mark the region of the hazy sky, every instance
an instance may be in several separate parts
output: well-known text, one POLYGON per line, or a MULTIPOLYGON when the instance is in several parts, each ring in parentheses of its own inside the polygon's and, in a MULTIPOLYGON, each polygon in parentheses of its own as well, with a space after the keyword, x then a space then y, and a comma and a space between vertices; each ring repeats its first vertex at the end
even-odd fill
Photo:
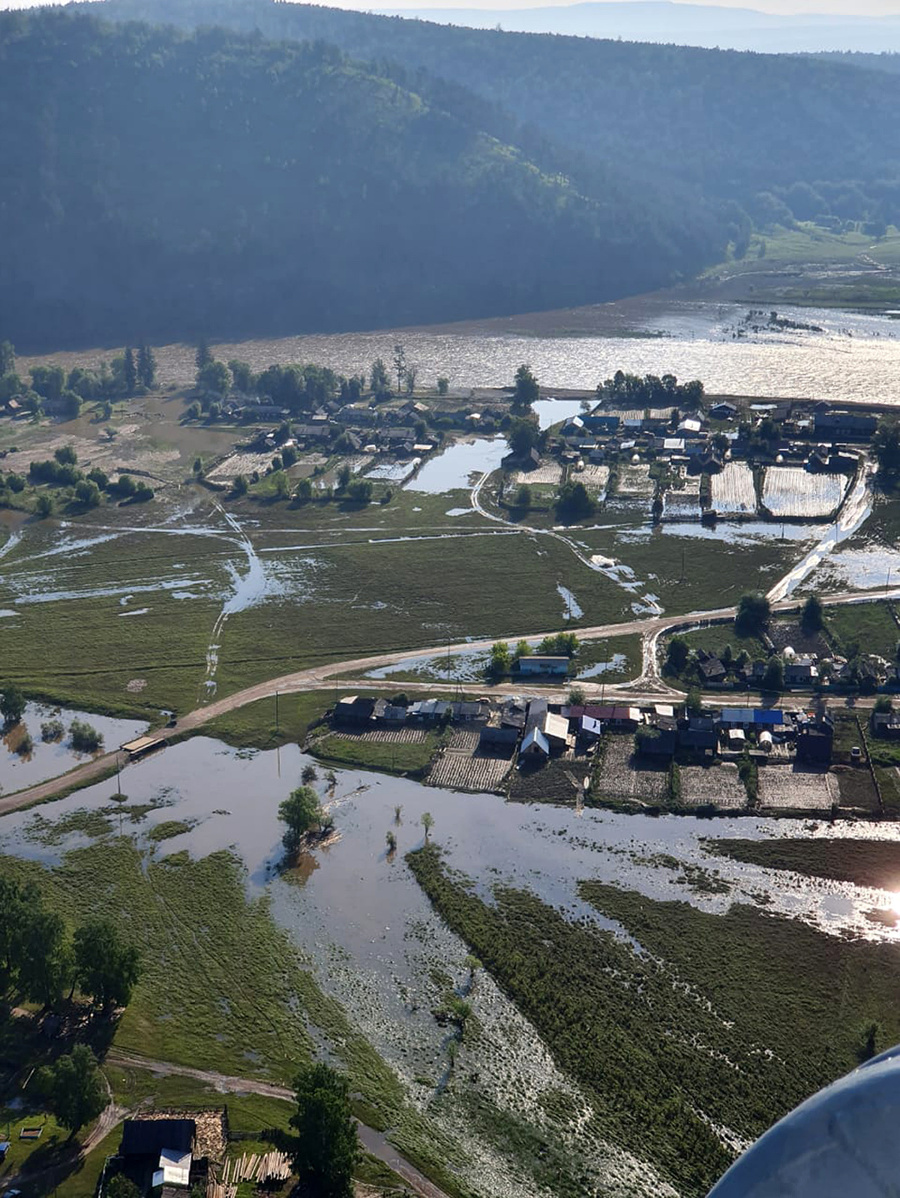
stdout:
MULTIPOLYGON (((860 0, 859 4, 850 0, 713 0, 716 6, 753 9, 782 15, 803 14, 840 14, 850 16, 881 15, 897 15, 900 10, 900 0, 860 0)), ((381 8, 459 8, 490 9, 558 6, 573 2, 570 0, 372 0, 368 2, 356 0, 319 0, 336 7, 366 10, 381 8)), ((0 0, 0 8, 31 7, 35 0, 0 0)), ((694 3, 708 4, 709 0, 690 0, 694 3)))

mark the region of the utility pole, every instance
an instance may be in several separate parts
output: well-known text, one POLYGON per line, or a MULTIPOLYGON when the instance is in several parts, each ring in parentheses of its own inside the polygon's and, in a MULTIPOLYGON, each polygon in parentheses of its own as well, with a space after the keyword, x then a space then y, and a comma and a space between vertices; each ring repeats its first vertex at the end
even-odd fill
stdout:
POLYGON ((279 693, 276 688, 275 695, 275 718, 276 732, 280 731, 279 714, 279 693))

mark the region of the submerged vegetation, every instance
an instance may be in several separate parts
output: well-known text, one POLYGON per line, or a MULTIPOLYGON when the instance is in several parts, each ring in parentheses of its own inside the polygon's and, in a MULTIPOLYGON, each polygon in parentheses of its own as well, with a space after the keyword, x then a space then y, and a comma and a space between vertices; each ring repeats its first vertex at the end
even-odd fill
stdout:
POLYGON ((600 883, 583 882, 580 895, 636 938, 646 955, 588 920, 569 920, 527 891, 496 886, 491 904, 477 896, 468 882, 445 866, 440 849, 431 844, 406 858, 432 903, 539 1031, 559 1064, 584 1085, 605 1130, 636 1153, 650 1157, 686 1194, 704 1194, 728 1162, 732 1150, 711 1130, 714 1124, 731 1137, 752 1138, 814 1090, 851 1068, 858 1058, 861 1026, 877 1021, 888 1044, 900 1034, 892 993, 900 978, 900 953, 895 946, 852 943, 814 931, 801 923, 735 904, 725 915, 706 914, 685 903, 663 903, 600 883))

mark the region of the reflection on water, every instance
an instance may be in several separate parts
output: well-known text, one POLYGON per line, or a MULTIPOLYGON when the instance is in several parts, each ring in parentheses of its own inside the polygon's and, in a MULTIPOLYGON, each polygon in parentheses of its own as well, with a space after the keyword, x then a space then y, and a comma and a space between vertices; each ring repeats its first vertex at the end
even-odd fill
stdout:
MULTIPOLYGON (((422 843, 421 815, 428 810, 435 818, 434 837, 447 852, 451 863, 479 881, 486 894, 496 881, 528 885, 545 900, 567 910, 583 910, 574 888, 578 880, 591 876, 629 886, 659 898, 685 897, 684 887, 664 869, 634 862, 633 853, 649 860, 662 851, 690 864, 711 866, 702 843, 705 837, 734 835, 755 837, 810 835, 801 821, 769 821, 756 817, 703 820, 681 817, 628 816, 595 810, 509 803, 495 795, 473 795, 426 787, 406 779, 342 770, 332 793, 321 780, 317 784, 341 835, 328 849, 327 865, 311 874, 303 891, 304 921, 314 906, 350 949, 385 941, 387 924, 402 941, 402 929, 421 903, 406 907, 415 889, 395 905, 385 854, 385 832, 391 828, 397 837, 400 874, 403 854, 422 843), (402 806, 401 824, 395 824, 395 807, 402 806)), ((122 788, 131 803, 167 802, 166 809, 147 814, 146 829, 165 819, 196 823, 190 830, 157 845, 160 855, 184 850, 200 856, 232 845, 244 858, 252 890, 269 885, 281 857, 278 804, 297 783, 303 766, 311 761, 295 744, 271 751, 235 751, 208 737, 195 737, 122 770, 122 788)), ((860 907, 871 905, 880 892, 766 872, 757 867, 725 859, 712 862, 737 892, 761 887, 770 893, 775 908, 817 921, 824 917, 823 897, 838 895, 854 900, 844 925, 858 932, 865 926, 860 907)), ((40 808, 43 819, 54 820, 73 811, 107 806, 114 783, 106 781, 40 808)), ((900 837, 895 825, 837 825, 818 828, 816 836, 900 837)), ((0 819, 0 835, 5 851, 17 850, 31 812, 15 812, 0 819)), ((721 909, 730 899, 705 894, 692 899, 701 905, 721 909)))
POLYGON ((503 457, 509 452, 506 440, 500 437, 458 441, 438 455, 428 460, 418 473, 406 486, 407 491, 435 494, 465 488, 469 485, 469 475, 489 473, 498 468, 503 457))
MULTIPOLYGON (((894 920, 873 920, 870 913, 894 911, 884 892, 790 875, 706 854, 703 837, 798 836, 897 838, 896 825, 823 825, 813 832, 801 821, 626 816, 593 810, 507 803, 496 795, 472 795, 428 788, 407 780, 349 771, 339 773, 333 789, 321 778, 314 784, 336 820, 337 840, 302 857, 295 870, 278 873, 282 855, 277 808, 309 761, 294 745, 268 752, 236 752, 209 738, 196 738, 170 748, 123 772, 124 820, 137 804, 166 803, 136 825, 147 850, 162 855, 186 849, 196 856, 231 847, 244 859, 250 894, 268 893, 273 915, 309 959, 324 990, 340 1001, 369 1041, 402 1078, 414 1103, 422 1107, 438 1093, 448 1065, 446 1034, 431 1015, 450 987, 462 992, 467 980, 466 946, 441 923, 405 865, 404 854, 423 843, 422 816, 426 810, 434 816, 433 838, 447 854, 448 865, 473 879, 487 902, 496 883, 526 887, 567 915, 622 934, 577 896, 577 881, 593 878, 632 888, 654 898, 692 902, 706 910, 723 912, 732 901, 766 902, 766 909, 799 916, 830 932, 894 940, 900 936, 894 920), (678 863, 717 871, 727 893, 696 893, 678 863), (188 831, 157 844, 144 834, 161 821, 197 821, 188 831), (397 837, 397 854, 386 852, 386 832, 397 837)), ((558 1071, 540 1039, 484 973, 472 995, 479 1028, 478 1043, 464 1068, 478 1069, 478 1084, 503 1108, 543 1123, 542 1100, 551 1091, 570 1095, 577 1110, 584 1100, 558 1071)), ((92 820, 72 813, 109 808, 110 781, 41 807, 40 817, 73 829, 59 838, 28 836, 34 813, 21 811, 0 819, 0 850, 55 863, 66 849, 82 844, 92 820)), ((464 1140, 482 1180, 478 1192, 499 1198, 527 1198, 528 1191, 513 1183, 476 1126, 458 1121, 452 1108, 430 1106, 428 1111, 464 1140)), ((579 1130, 561 1130, 601 1176, 624 1165, 609 1145, 578 1140, 579 1130)), ((625 1171, 633 1181, 643 1167, 630 1161, 625 1171)), ((595 1192, 625 1194, 616 1187, 600 1183, 595 1192)), ((660 1192, 645 1179, 641 1193, 660 1192)))
POLYGON ((539 427, 543 430, 559 422, 582 413, 583 409, 581 401, 577 399, 560 399, 549 397, 533 404, 533 409, 538 418, 539 427))
POLYGON ((142 721, 118 719, 55 707, 45 704, 28 702, 21 724, 6 732, 0 744, 0 791, 7 793, 17 791, 64 773, 86 759, 86 755, 74 752, 69 742, 69 728, 74 718, 86 722, 102 734, 104 749, 112 749, 144 732, 148 725, 142 721), (52 721, 59 721, 65 729, 61 739, 46 742, 42 739, 41 726, 52 721), (31 737, 32 745, 29 753, 16 752, 26 732, 31 737))

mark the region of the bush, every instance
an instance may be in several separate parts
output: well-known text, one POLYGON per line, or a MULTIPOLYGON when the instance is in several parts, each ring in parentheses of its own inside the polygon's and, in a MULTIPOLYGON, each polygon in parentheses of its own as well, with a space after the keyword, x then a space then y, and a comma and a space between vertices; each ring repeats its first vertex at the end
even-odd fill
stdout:
POLYGON ((346 488, 346 497, 353 502, 364 504, 371 502, 373 491, 373 485, 371 481, 364 479, 354 479, 346 488))
POLYGON ((597 508, 597 504, 582 482, 576 482, 568 481, 560 487, 557 495, 556 506, 558 515, 565 520, 573 521, 585 519, 595 514, 597 508))
POLYGON ((56 742, 61 741, 65 733, 65 729, 61 720, 57 719, 52 719, 41 724, 41 737, 44 742, 56 742))
POLYGON ((666 668, 677 674, 681 672, 687 663, 690 652, 690 647, 685 637, 679 635, 675 635, 670 638, 667 648, 666 668))
POLYGON ((77 752, 93 753, 101 749, 103 744, 103 735, 87 722, 75 719, 70 725, 69 731, 72 747, 77 752))

